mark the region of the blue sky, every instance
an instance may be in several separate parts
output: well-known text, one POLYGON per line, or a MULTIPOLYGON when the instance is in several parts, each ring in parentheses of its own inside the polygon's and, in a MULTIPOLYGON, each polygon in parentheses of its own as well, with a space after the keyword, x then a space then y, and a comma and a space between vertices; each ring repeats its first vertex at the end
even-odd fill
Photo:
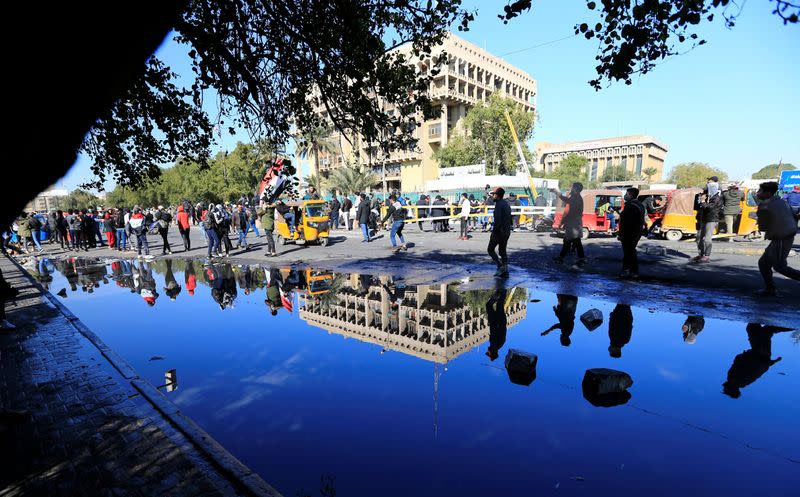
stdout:
MULTIPOLYGON (((596 13, 587 10, 583 1, 538 0, 531 11, 505 25, 496 16, 506 1, 482 2, 466 0, 464 5, 479 12, 469 32, 457 34, 526 71, 537 80, 539 116, 531 146, 538 141, 559 142, 644 133, 658 138, 668 146, 667 167, 686 161, 703 161, 727 171, 732 178, 745 178, 764 165, 782 160, 800 166, 800 135, 798 131, 800 66, 794 63, 800 43, 800 26, 782 26, 780 19, 771 14, 772 2, 747 3, 733 30, 725 28, 719 15, 713 23, 703 25, 701 34, 709 43, 684 55, 669 59, 647 75, 636 77, 630 86, 615 82, 597 93, 586 82, 593 78, 597 43, 578 36, 523 51, 518 51, 571 36, 575 22, 597 23, 596 13)), ((180 75, 192 77, 186 50, 172 41, 166 41, 157 54, 180 75)), ((71 189, 91 176, 88 160, 82 156, 59 184, 71 189)), ((216 147, 231 148, 238 139, 246 140, 246 135, 231 137, 224 132, 222 140, 216 147)), ((213 114, 213 98, 206 98, 207 108, 213 114)))

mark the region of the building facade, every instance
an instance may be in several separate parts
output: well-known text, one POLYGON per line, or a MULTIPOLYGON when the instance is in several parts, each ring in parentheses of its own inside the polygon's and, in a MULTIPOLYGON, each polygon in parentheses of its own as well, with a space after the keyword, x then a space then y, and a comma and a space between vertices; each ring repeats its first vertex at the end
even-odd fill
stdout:
POLYGON ((622 166, 628 171, 645 178, 649 181, 658 182, 662 180, 665 160, 668 149, 664 143, 649 135, 634 135, 583 141, 576 141, 559 144, 555 144, 544 142, 538 143, 535 148, 537 159, 537 171, 549 173, 558 167, 564 158, 573 153, 585 157, 588 161, 587 180, 596 181, 601 178, 606 168, 612 166, 622 166), (657 171, 648 177, 644 171, 652 169, 657 171))
MULTIPOLYGON (((472 308, 463 299, 462 295, 443 285, 421 285, 405 287, 403 298, 398 300, 390 295, 387 277, 371 280, 367 287, 362 286, 358 275, 351 275, 348 284, 337 292, 334 302, 323 305, 319 300, 300 294, 299 299, 299 316, 311 325, 342 336, 378 345, 387 350, 392 350, 436 363, 443 364, 487 341, 490 335, 489 323, 485 310, 472 308)), ((527 298, 521 298, 509 304, 507 311, 507 326, 511 327, 525 318, 527 298)), ((526 290, 518 288, 519 293, 526 290)))
POLYGON ((64 189, 51 188, 37 195, 25 208, 25 212, 38 211, 50 211, 62 209, 62 211, 65 207, 66 198, 69 194, 68 190, 64 189))
MULTIPOLYGON (((489 99, 492 94, 499 94, 518 103, 531 113, 536 109, 537 84, 535 80, 528 74, 477 46, 450 33, 441 46, 437 47, 429 58, 413 61, 420 74, 428 74, 434 67, 434 62, 443 52, 447 52, 447 59, 431 82, 429 91, 435 105, 441 109, 439 117, 425 122, 414 131, 418 146, 411 150, 392 151, 388 156, 355 135, 346 140, 337 134, 331 137, 333 142, 339 144, 339 150, 331 154, 320 154, 320 173, 326 175, 349 159, 369 165, 380 180, 375 189, 399 189, 405 192, 422 192, 426 181, 438 178, 439 166, 433 155, 440 147, 445 146, 455 131, 461 129, 463 119, 470 108, 489 99)), ((410 51, 410 47, 399 47, 398 51, 410 51)), ((393 108, 385 108, 390 113, 393 108)))

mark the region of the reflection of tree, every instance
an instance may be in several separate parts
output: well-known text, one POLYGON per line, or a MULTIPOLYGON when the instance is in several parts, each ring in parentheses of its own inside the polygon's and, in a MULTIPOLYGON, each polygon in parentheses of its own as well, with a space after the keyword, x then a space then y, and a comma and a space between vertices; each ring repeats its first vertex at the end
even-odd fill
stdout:
POLYGON ((347 282, 347 276, 343 274, 336 274, 331 282, 329 291, 317 297, 323 311, 324 310, 328 310, 332 304, 338 303, 338 294, 344 289, 347 282))
MULTIPOLYGON (((471 310, 481 313, 485 311, 486 305, 495 293, 495 290, 489 289, 483 290, 468 290, 459 293, 465 304, 469 306, 471 310)), ((513 304, 521 302, 527 299, 527 293, 524 291, 513 291, 510 304, 513 304)))
POLYGON ((800 345, 800 330, 795 330, 797 331, 792 332, 791 336, 793 340, 794 345, 800 345))

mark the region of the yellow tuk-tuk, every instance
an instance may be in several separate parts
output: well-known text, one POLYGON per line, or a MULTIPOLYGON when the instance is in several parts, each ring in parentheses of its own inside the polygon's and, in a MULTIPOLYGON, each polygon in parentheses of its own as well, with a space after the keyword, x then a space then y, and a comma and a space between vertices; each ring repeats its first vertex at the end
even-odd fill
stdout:
POLYGON ((301 242, 305 245, 314 242, 319 242, 323 247, 328 244, 330 223, 328 214, 324 212, 325 200, 306 200, 300 201, 285 202, 295 213, 296 229, 292 232, 285 218, 281 215, 276 216, 276 225, 278 242, 284 245, 290 242, 301 242))
MULTIPOLYGON (((690 189, 675 190, 669 195, 662 223, 659 231, 670 241, 679 241, 685 236, 695 236, 697 230, 696 213, 694 209, 695 199, 703 190, 699 188, 688 188, 690 189)), ((749 213, 757 211, 757 203, 752 190, 744 189, 744 199, 741 203, 742 211, 734 233, 727 235, 716 235, 718 237, 742 236, 748 239, 759 239, 762 235, 758 228, 756 220, 750 218, 749 213)))

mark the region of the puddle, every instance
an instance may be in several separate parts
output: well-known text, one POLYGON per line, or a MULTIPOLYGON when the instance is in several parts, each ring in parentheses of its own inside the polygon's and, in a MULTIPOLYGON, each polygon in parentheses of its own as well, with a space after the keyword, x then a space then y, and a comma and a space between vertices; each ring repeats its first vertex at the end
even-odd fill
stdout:
POLYGON ((769 495, 789 495, 800 482, 800 360, 800 333, 759 323, 740 323, 627 306, 595 297, 584 298, 466 278, 432 285, 412 284, 398 277, 252 265, 212 264, 183 260, 144 261, 50 260, 27 267, 55 293, 64 288, 61 300, 102 339, 245 464, 286 495, 320 495, 321 481, 343 496, 472 495, 540 494, 725 495, 755 491, 769 495), (599 396, 587 391, 584 377, 594 368, 609 368, 629 375, 633 385, 623 391, 599 396), (536 355, 535 377, 521 378, 508 372, 504 362, 510 349, 536 355))

